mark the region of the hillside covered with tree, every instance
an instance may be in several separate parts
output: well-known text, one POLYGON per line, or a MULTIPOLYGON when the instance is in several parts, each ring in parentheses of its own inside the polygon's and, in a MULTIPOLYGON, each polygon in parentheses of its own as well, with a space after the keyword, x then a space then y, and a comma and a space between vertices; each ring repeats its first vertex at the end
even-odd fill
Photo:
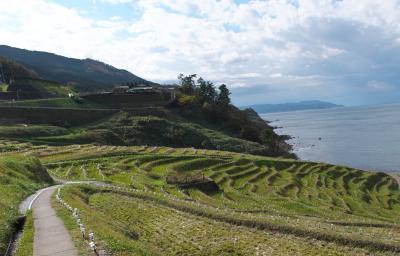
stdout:
POLYGON ((233 137, 261 144, 265 147, 262 154, 277 156, 291 156, 288 152, 291 148, 285 141, 288 136, 280 136, 275 133, 272 128, 262 119, 258 115, 254 110, 250 109, 240 110, 231 103, 230 92, 226 84, 222 84, 217 87, 210 81, 205 80, 201 77, 197 78, 195 74, 185 76, 182 74, 177 77, 180 81, 179 86, 179 91, 176 95, 175 99, 170 103, 168 107, 185 118, 194 122, 198 122, 209 127, 223 131, 233 137))
POLYGON ((32 70, 31 70, 27 68, 23 65, 14 61, 0 56, 0 83, 3 83, 8 84, 13 80, 21 78, 32 78, 36 79, 39 78, 38 74, 32 70))
POLYGON ((50 53, 38 51, 31 51, 12 47, 4 45, 0 45, 0 56, 12 60, 21 64, 33 71, 42 79, 54 81, 62 84, 69 85, 80 91, 96 91, 105 89, 109 89, 116 85, 135 82, 139 83, 154 84, 125 70, 119 69, 99 61, 88 59, 78 59, 70 58, 50 53))

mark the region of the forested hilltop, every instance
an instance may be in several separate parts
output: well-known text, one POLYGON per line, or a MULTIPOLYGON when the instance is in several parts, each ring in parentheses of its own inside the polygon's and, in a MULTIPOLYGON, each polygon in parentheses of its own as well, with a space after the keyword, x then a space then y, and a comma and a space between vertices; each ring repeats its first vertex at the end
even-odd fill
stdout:
POLYGON ((54 81, 65 85, 69 85, 80 91, 93 91, 109 89, 118 84, 129 82, 152 84, 152 83, 125 70, 119 69, 102 62, 90 59, 78 59, 70 58, 46 52, 38 51, 31 51, 12 47, 4 45, 0 45, 0 56, 19 63, 33 71, 42 79, 54 81))

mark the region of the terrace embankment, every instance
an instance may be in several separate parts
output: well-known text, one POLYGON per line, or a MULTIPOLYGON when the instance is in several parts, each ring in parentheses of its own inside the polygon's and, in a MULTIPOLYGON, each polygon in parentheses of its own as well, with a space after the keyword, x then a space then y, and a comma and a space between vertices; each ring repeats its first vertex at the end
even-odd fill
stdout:
POLYGON ((171 98, 170 93, 154 92, 145 92, 143 93, 117 93, 95 94, 90 94, 82 96, 81 97, 89 101, 117 108, 124 108, 151 107, 161 107, 168 103, 171 98))
POLYGON ((0 115, 2 119, 9 119, 25 123, 40 124, 50 124, 62 126, 80 125, 96 121, 105 117, 113 114, 118 112, 118 110, 106 109, 79 109, 57 108, 35 107, 5 107, 1 106, 0 109, 0 115))

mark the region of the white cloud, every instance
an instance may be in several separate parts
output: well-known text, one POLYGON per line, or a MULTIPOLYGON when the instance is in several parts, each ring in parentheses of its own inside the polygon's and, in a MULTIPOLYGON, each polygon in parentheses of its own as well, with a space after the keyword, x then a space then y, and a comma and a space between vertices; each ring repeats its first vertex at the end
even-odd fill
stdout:
POLYGON ((270 74, 270 77, 273 78, 278 78, 282 77, 282 74, 280 73, 273 73, 275 74, 270 74))
POLYGON ((233 0, 204 0, 200 1, 182 0, 97 0, 114 5, 131 3, 133 14, 140 10, 141 15, 134 20, 111 14, 109 20, 100 20, 81 15, 81 11, 43 0, 18 0, 12 1, 0 0, 0 43, 24 48, 48 51, 79 58, 92 57, 129 70, 138 75, 148 79, 159 81, 174 79, 178 73, 196 73, 210 79, 237 87, 265 86, 276 89, 296 88, 321 87, 338 95, 346 93, 346 86, 338 86, 332 89, 336 77, 336 83, 347 83, 351 86, 363 83, 368 90, 374 85, 366 81, 380 81, 394 77, 373 77, 384 71, 395 73, 399 71, 393 64, 395 57, 400 55, 399 45, 400 31, 399 1, 395 0, 346 0, 342 1, 320 0, 299 0, 297 5, 285 0, 253 0, 246 4, 236 5, 233 0), (226 29, 227 24, 236 29, 226 29))
POLYGON ((367 82, 367 88, 371 90, 371 91, 380 92, 389 90, 393 89, 393 87, 382 81, 372 80, 367 82))

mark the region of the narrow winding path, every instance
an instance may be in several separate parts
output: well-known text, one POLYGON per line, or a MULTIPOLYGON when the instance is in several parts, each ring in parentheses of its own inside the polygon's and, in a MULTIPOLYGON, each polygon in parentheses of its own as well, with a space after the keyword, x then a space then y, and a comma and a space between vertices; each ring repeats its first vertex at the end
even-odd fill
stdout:
POLYGON ((396 179, 397 183, 398 182, 400 188, 400 175, 396 175, 398 174, 392 176, 396 179))
POLYGON ((54 186, 44 190, 37 196, 32 205, 35 232, 34 239, 34 256, 76 256, 78 255, 71 237, 62 220, 56 216, 56 212, 51 205, 51 196, 59 186, 54 186))
POLYGON ((400 174, 396 173, 386 173, 389 175, 394 179, 397 181, 399 188, 400 190, 400 174))

